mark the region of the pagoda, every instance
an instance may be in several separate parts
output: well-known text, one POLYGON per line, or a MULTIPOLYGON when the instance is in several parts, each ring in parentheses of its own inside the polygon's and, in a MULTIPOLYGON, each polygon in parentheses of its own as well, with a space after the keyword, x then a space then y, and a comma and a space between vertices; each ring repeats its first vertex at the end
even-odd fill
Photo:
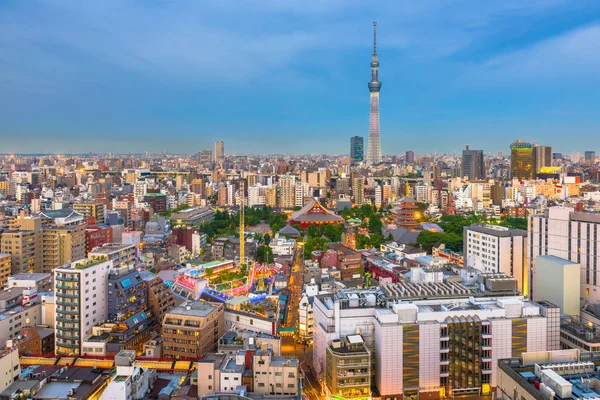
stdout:
POLYGON ((415 200, 409 197, 403 197, 398 203, 391 211, 391 212, 394 217, 396 226, 405 228, 413 230, 420 229, 421 226, 416 220, 418 212, 418 208, 415 203, 415 200))

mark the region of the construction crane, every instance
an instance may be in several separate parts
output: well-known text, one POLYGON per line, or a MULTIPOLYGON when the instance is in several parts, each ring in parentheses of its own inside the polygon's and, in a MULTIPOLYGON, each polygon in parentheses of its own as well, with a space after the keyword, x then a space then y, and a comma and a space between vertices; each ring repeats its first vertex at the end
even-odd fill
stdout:
POLYGON ((245 210, 245 187, 244 182, 242 179, 240 182, 240 197, 239 195, 241 201, 239 213, 240 221, 239 225, 240 239, 240 264, 245 263, 245 234, 244 230, 245 226, 245 220, 244 222, 245 213, 244 208, 245 210))

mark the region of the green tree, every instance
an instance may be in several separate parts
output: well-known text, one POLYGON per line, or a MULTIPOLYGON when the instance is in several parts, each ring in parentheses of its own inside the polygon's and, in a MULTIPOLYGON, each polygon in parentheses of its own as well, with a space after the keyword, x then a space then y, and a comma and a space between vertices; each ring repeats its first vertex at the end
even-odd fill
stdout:
POLYGON ((322 236, 319 226, 315 224, 312 224, 307 228, 308 238, 314 238, 322 236))
POLYGON ((377 233, 381 234, 382 230, 382 223, 381 218, 375 215, 372 215, 369 220, 368 227, 368 228, 371 233, 377 233))
POLYGON ((272 248, 267 245, 263 245, 258 247, 257 252, 257 258, 259 262, 264 263, 272 263, 274 259, 273 252, 272 248))
POLYGON ((331 242, 337 242, 341 241, 341 236, 343 232, 343 227, 339 225, 333 224, 329 224, 325 226, 323 233, 331 242))
POLYGON ((265 234, 263 238, 265 244, 268 245, 270 244, 271 240, 271 238, 269 234, 265 234))

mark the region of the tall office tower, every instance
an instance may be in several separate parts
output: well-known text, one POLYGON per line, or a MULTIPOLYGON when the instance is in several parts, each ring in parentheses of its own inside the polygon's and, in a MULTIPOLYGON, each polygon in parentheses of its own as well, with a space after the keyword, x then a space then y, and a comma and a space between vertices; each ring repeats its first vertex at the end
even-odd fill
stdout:
POLYGON ((368 150, 367 161, 373 163, 377 163, 381 162, 380 122, 379 109, 379 94, 381 87, 381 83, 378 79, 378 66, 379 68, 378 56, 376 52, 376 22, 374 22, 374 51, 372 57, 371 67, 372 73, 372 78, 368 85, 370 93, 370 120, 368 142, 368 150))
POLYGON ((535 264, 537 257, 544 255, 554 256, 580 264, 581 268, 580 280, 581 284, 581 295, 583 302, 591 305, 600 303, 600 214, 576 212, 571 208, 563 207, 549 207, 543 214, 533 215, 529 217, 528 239, 529 243, 529 259, 533 266, 535 280, 536 269, 535 264))
POLYGON ((534 158, 533 145, 521 140, 517 140, 511 144, 511 178, 522 180, 532 179, 534 175, 534 158))
POLYGON ((546 146, 536 145, 534 148, 534 162, 535 174, 540 174, 543 168, 552 166, 552 149, 550 146, 546 146))
POLYGON ((216 141, 214 145, 214 162, 217 164, 222 164, 224 160, 224 142, 222 141, 216 141))
POLYGON ((350 138, 350 156, 353 163, 358 163, 363 161, 364 157, 364 138, 359 136, 354 136, 350 138))
POLYGON ((596 156, 595 151, 585 151, 585 161, 588 162, 594 163, 596 158, 596 156))
POLYGON ((82 345, 84 339, 92 333, 92 327, 107 319, 107 291, 106 284, 109 270, 113 267, 112 261, 80 260, 54 270, 54 291, 56 300, 55 351, 56 355, 70 355, 77 356, 83 353, 82 345))
POLYGON ((198 163, 204 166, 210 164, 213 160, 213 158, 212 153, 210 149, 206 149, 198 153, 198 163))
POLYGON ((295 191, 296 176, 290 175, 285 175, 280 177, 279 184, 280 188, 279 199, 279 208, 295 208, 295 197, 296 189, 295 191))
POLYGON ((415 154, 414 151, 410 150, 408 150, 405 155, 405 159, 407 163, 414 163, 414 158, 415 154))
POLYGON ((485 178, 486 174, 483 155, 483 150, 470 150, 468 144, 465 150, 462 151, 462 160, 461 169, 462 177, 467 177, 471 180, 480 180, 485 178))

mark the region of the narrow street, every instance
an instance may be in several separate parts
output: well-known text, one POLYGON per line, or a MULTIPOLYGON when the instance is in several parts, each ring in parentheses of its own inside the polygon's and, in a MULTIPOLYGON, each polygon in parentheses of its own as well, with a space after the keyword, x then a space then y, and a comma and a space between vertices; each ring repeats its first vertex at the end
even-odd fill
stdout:
MULTIPOLYGON (((301 373, 303 377, 304 387, 303 394, 312 400, 316 400, 320 398, 320 388, 317 380, 312 375, 310 371, 312 364, 312 346, 306 346, 298 342, 297 335, 292 336, 282 336, 282 351, 284 356, 292 356, 299 359, 301 373)), ((300 298, 304 284, 303 279, 303 271, 302 258, 303 246, 298 246, 292 269, 289 283, 290 293, 290 308, 285 327, 293 327, 298 328, 298 318, 299 314, 298 310, 300 298)))

